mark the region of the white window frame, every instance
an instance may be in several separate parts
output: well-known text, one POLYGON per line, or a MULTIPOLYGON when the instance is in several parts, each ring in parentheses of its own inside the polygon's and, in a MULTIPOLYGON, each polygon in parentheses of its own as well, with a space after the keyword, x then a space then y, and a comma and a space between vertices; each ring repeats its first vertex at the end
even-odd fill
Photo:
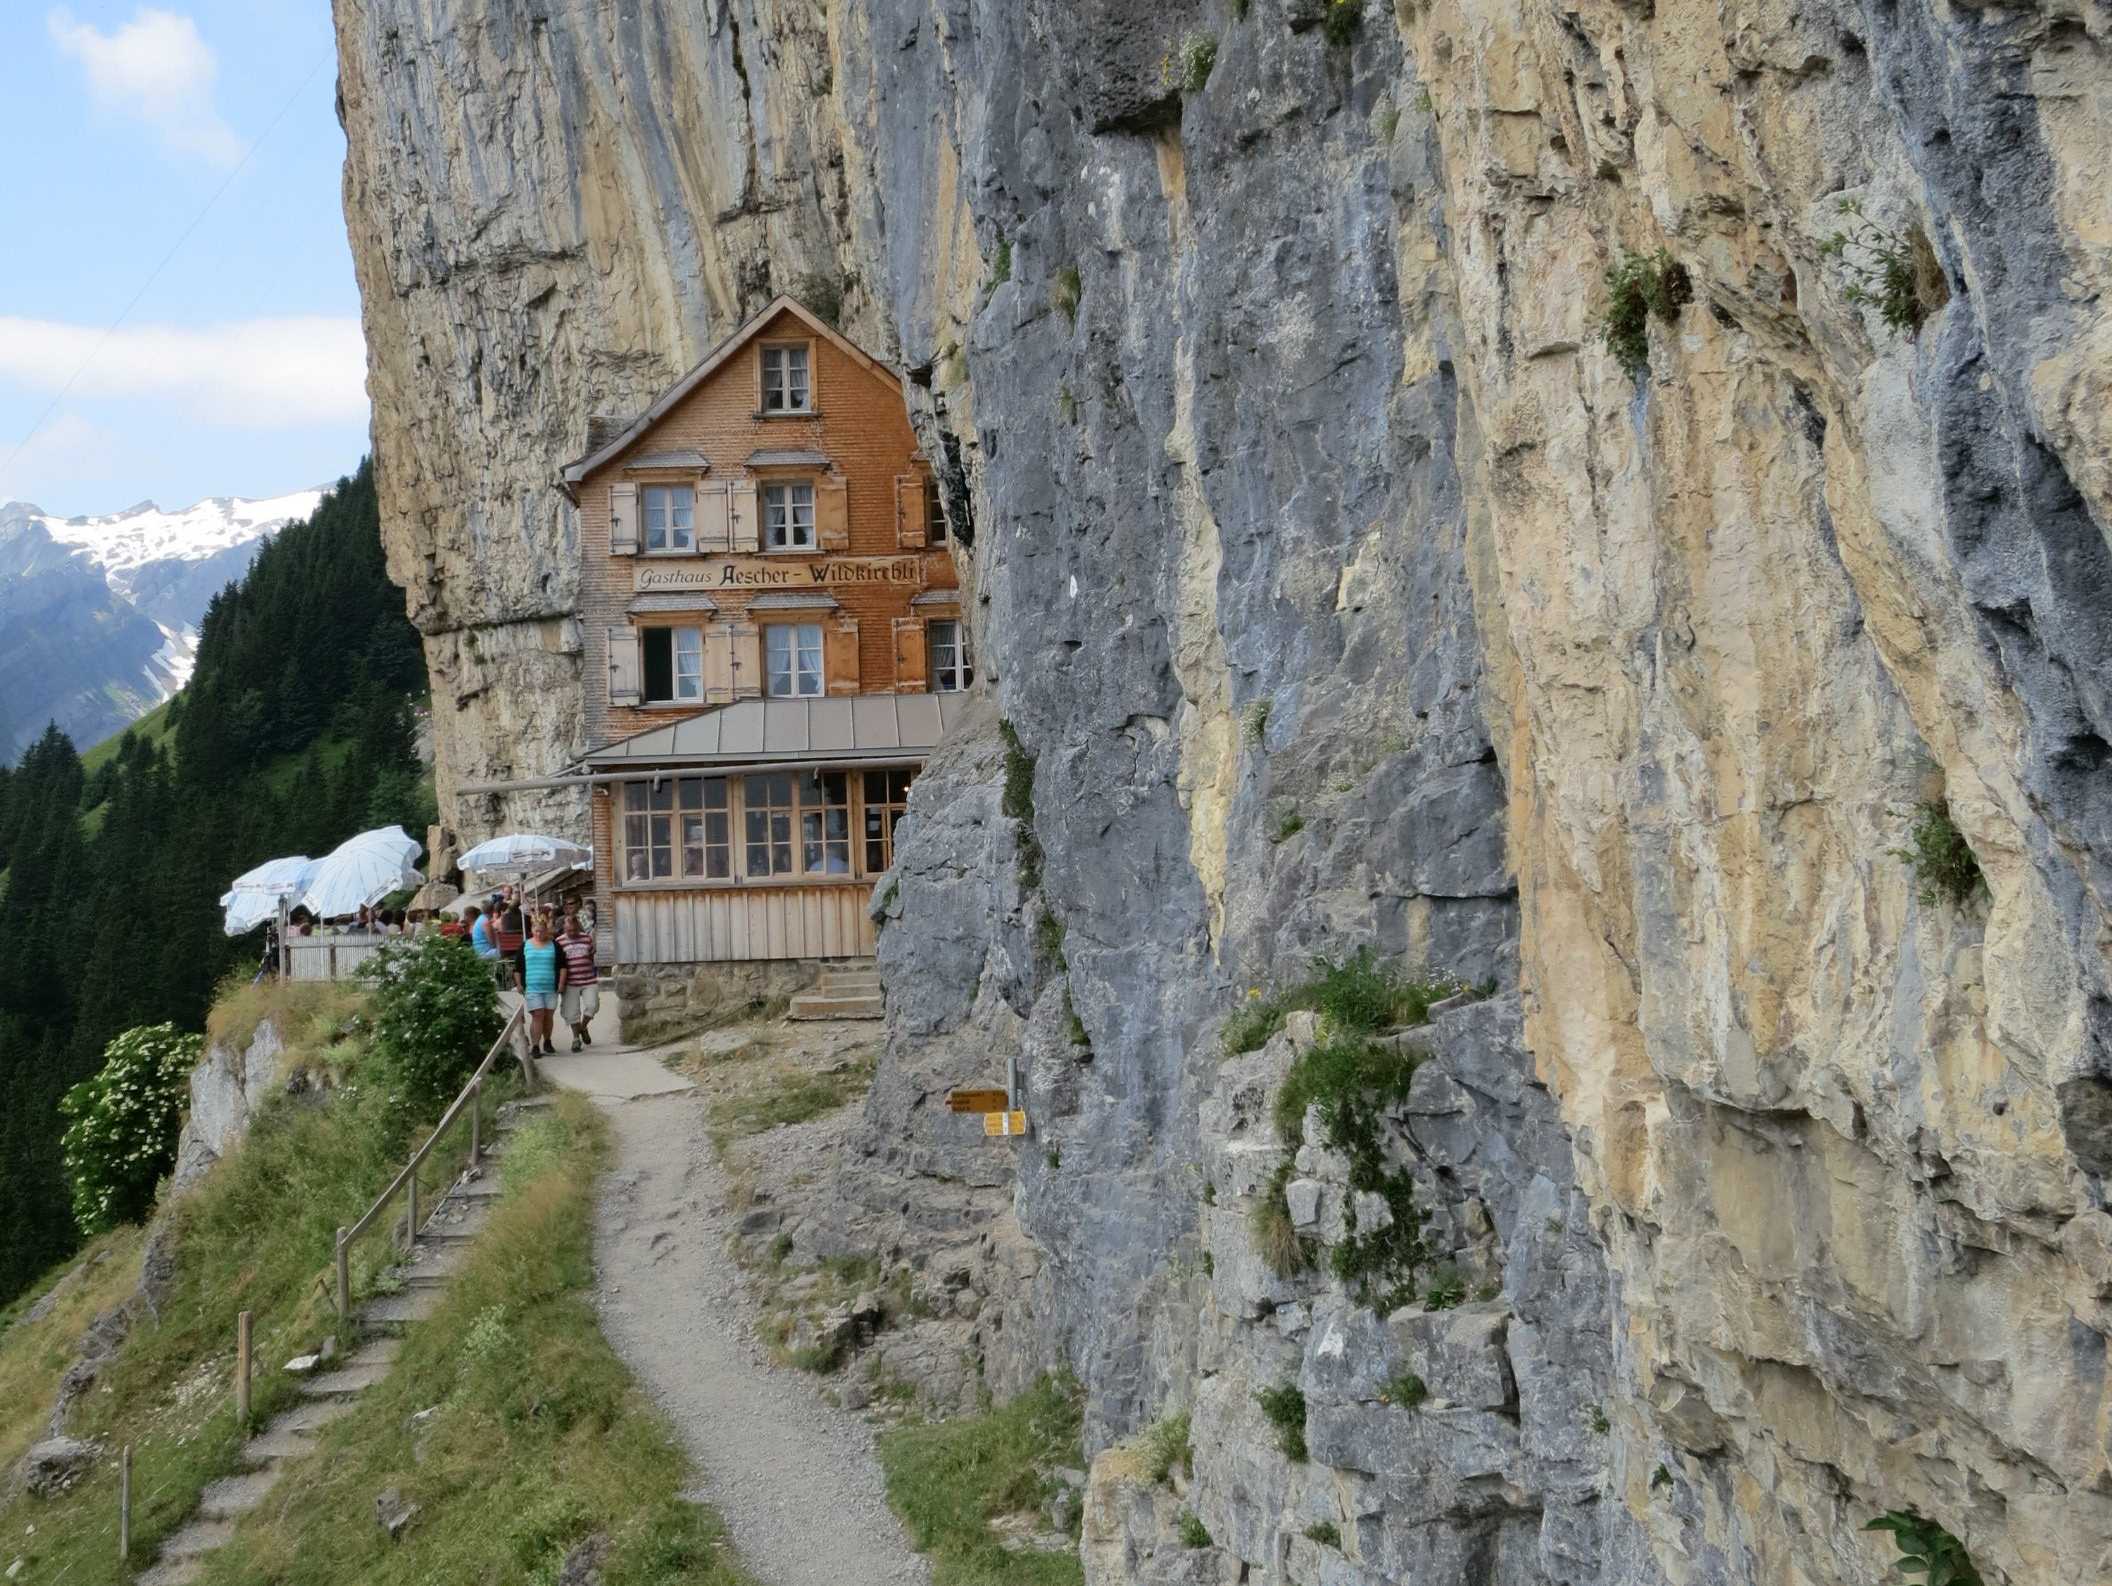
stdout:
POLYGON ((784 623, 764 626, 764 648, 765 694, 777 698, 819 698, 826 692, 823 629, 819 623, 784 623), (781 679, 790 685, 780 689, 781 679))
POLYGON ((762 411, 767 414, 811 413, 813 388, 811 346, 807 343, 764 344, 761 350, 761 381, 762 411))
POLYGON ((688 554, 695 551, 695 486, 686 484, 645 484, 639 488, 642 547, 647 553, 688 554))
POLYGON ((780 481, 766 484, 763 488, 764 546, 766 550, 812 551, 818 548, 815 512, 816 488, 812 481, 780 481))
POLYGON ((964 692, 972 685, 974 673, 968 626, 961 618, 929 619, 926 624, 926 641, 929 690, 934 693, 964 692), (942 646, 951 656, 951 662, 941 663, 942 642, 939 636, 942 629, 951 629, 951 641, 942 646))
POLYGON ((693 626, 654 625, 640 629, 639 680, 641 701, 645 706, 694 704, 703 702, 703 629, 693 626), (652 667, 647 651, 655 634, 669 634, 669 678, 673 693, 664 697, 649 692, 652 667), (684 692, 685 681, 691 685, 690 692, 684 692))

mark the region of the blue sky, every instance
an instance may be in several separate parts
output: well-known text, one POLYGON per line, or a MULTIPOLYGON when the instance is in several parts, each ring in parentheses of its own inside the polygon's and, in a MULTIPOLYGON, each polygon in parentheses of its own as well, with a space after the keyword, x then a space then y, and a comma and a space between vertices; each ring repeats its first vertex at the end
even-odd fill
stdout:
POLYGON ((265 496, 323 482, 351 469, 368 444, 356 287, 341 217, 342 138, 334 113, 335 59, 328 0, 9 1, 0 7, 0 146, 14 150, 0 193, 0 498, 28 500, 59 514, 112 511, 149 497, 170 508, 210 495, 265 496), (198 225, 151 283, 156 267, 194 220, 198 225), (144 285, 146 290, 115 330, 109 328, 144 285))

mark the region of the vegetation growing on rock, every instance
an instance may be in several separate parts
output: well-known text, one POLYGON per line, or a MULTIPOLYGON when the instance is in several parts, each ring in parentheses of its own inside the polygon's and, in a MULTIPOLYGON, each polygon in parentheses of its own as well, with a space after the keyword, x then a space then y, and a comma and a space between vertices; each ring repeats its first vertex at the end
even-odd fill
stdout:
POLYGON ((1645 256, 1623 250, 1619 260, 1604 275, 1608 299, 1601 321, 1602 339, 1611 353, 1630 376, 1640 376, 1648 370, 1648 320, 1653 314, 1668 324, 1676 320, 1680 308, 1692 300, 1692 285, 1686 269, 1663 247, 1645 256))
POLYGON ((1307 1405, 1304 1393, 1295 1382, 1287 1380, 1257 1392, 1256 1399, 1264 1415, 1275 1431, 1281 1451, 1294 1463, 1304 1463, 1308 1457, 1305 1427, 1307 1405))
POLYGON ((1975 854, 1951 816, 1946 801, 1939 799, 1920 803, 1905 846, 1891 851, 1908 865, 1916 881, 1918 901, 1931 908, 1945 902, 1961 908, 1986 884, 1975 854))

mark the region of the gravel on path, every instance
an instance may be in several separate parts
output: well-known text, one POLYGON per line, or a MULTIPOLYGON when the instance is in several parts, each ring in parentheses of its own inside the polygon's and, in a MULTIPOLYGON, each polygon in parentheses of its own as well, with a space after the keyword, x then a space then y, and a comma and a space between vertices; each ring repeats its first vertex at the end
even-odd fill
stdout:
POLYGON ((619 1146, 617 1162, 602 1185, 596 1208, 597 1307, 609 1341, 671 1421, 702 1477, 701 1497, 721 1513, 745 1567, 765 1586, 856 1586, 929 1582, 928 1564, 914 1552, 886 1500, 871 1427, 861 1416, 825 1404, 808 1377, 770 1364, 756 1335, 756 1317, 726 1243, 734 1228, 724 1178, 707 1137, 704 1102, 690 1093, 603 1104, 619 1146))

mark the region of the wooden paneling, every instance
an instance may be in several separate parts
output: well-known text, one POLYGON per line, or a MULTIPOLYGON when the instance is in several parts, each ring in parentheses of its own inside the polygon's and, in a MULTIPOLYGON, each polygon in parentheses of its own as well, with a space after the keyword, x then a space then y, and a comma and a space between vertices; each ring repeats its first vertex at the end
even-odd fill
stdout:
POLYGON ((700 891, 633 891, 616 893, 615 961, 624 964, 869 957, 875 951, 876 931, 866 912, 870 902, 870 887, 833 885, 821 887, 774 886, 700 891))

